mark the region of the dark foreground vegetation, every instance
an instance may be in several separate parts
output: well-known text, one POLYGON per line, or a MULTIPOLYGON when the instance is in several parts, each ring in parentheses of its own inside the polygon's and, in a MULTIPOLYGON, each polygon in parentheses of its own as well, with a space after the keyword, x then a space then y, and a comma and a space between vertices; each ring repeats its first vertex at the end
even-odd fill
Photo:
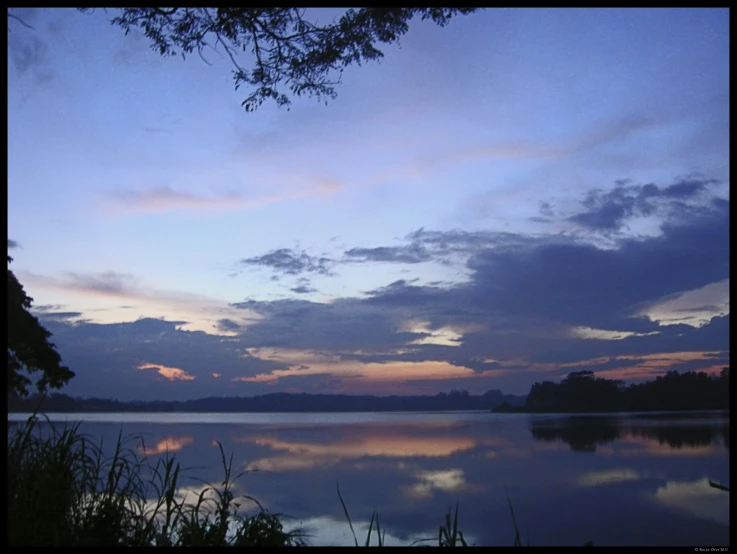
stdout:
POLYGON ((626 386, 621 381, 598 378, 590 371, 571 372, 560 384, 549 381, 533 384, 523 407, 515 407, 504 403, 494 411, 503 412, 558 413, 660 411, 715 410, 729 410, 729 368, 727 367, 716 377, 703 372, 681 372, 671 371, 648 382, 626 386))
MULTIPOLYGON (((129 446, 132 439, 119 438, 112 456, 106 456, 101 447, 80 432, 79 424, 59 429, 50 423, 42 427, 35 415, 25 423, 8 428, 8 546, 308 546, 310 537, 298 531, 285 531, 282 514, 270 513, 252 497, 234 495, 234 485, 243 474, 234 475, 232 471, 232 455, 229 460, 220 446, 224 475, 220 486, 205 486, 199 494, 189 498, 180 494, 185 471, 169 454, 152 464, 129 446), (257 508, 256 514, 246 515, 239 510, 245 501, 257 508)), ((443 546, 468 546, 458 524, 458 506, 454 512, 449 510, 440 524, 437 535, 417 543, 443 546)), ((378 513, 373 512, 366 538, 360 541, 363 546, 383 546, 385 534, 382 530, 378 513)), ((360 542, 354 531, 347 507, 338 489, 337 494, 357 546, 360 542)), ((510 501, 510 508, 515 531, 515 545, 522 545, 510 501)))

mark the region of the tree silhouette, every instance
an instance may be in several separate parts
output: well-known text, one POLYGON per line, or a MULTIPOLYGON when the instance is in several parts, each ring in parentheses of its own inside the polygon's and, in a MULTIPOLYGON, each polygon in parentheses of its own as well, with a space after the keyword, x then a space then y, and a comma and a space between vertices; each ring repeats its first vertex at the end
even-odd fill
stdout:
MULTIPOLYGON (((29 385, 33 384, 28 375, 40 372, 41 376, 35 384, 39 393, 44 393, 49 388, 60 388, 72 378, 75 374, 62 364, 60 356, 49 339, 51 335, 29 311, 33 300, 25 292, 22 286, 10 269, 8 269, 8 315, 7 324, 8 346, 8 393, 27 397, 29 385)), ((8 255, 8 263, 12 263, 12 258, 8 255)))
POLYGON ((684 372, 670 371, 652 381, 625 386, 622 381, 597 378, 593 371, 581 371, 571 373, 559 383, 549 381, 537 382, 532 385, 526 401, 525 410, 531 412, 604 412, 629 411, 708 410, 723 410, 729 408, 729 368, 725 367, 718 376, 711 376, 704 372, 684 372))
MULTIPOLYGON (((163 56, 178 55, 185 57, 196 51, 205 62, 204 54, 207 48, 224 50, 232 63, 236 90, 244 83, 254 89, 241 104, 248 111, 253 111, 269 98, 281 106, 290 106, 292 96, 314 96, 319 100, 336 98, 335 88, 345 67, 379 59, 384 56, 376 45, 396 43, 409 29, 408 22, 418 14, 422 20, 430 19, 439 26, 445 26, 454 15, 472 13, 479 8, 371 8, 349 9, 337 20, 324 26, 306 20, 304 8, 145 8, 116 8, 117 14, 110 22, 122 28, 126 35, 133 29, 139 29, 152 42, 152 48, 163 56), (247 51, 251 52, 250 68, 245 66, 238 56, 247 51)), ((91 8, 79 8, 87 12, 91 8)))

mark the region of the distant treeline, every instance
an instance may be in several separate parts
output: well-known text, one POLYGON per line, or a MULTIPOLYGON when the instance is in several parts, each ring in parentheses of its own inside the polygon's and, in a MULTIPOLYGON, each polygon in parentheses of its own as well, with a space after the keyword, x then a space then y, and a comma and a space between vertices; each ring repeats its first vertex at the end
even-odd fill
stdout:
POLYGON ((498 390, 491 390, 482 395, 471 395, 466 390, 441 393, 434 396, 394 396, 303 394, 277 393, 253 397, 223 397, 184 401, 123 402, 111 399, 75 398, 62 394, 54 394, 44 398, 37 395, 26 398, 8 397, 8 412, 33 412, 37 410, 45 412, 239 412, 368 412, 391 411, 443 411, 490 410, 504 403, 514 406, 524 406, 525 396, 506 395, 498 390))
POLYGON ((682 372, 670 371, 652 381, 626 386, 620 381, 597 378, 592 371, 573 372, 559 383, 548 381, 533 384, 523 407, 516 407, 504 404, 495 411, 506 412, 558 413, 595 412, 666 411, 699 410, 724 410, 729 408, 729 368, 727 367, 716 377, 703 372, 682 372))

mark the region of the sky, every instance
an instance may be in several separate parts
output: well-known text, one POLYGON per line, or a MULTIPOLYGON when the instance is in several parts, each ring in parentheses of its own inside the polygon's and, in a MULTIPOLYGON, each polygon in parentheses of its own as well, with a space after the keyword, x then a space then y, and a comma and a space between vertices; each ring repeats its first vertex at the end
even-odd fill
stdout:
MULTIPOLYGON (((168 400, 290 392, 364 394, 433 394, 458 389, 526 394, 533 382, 560 379, 572 371, 591 370, 601 377, 637 382, 674 370, 718 371, 729 363, 729 10, 723 9, 491 9, 455 18, 444 28, 416 18, 398 45, 383 47, 383 60, 345 70, 334 101, 296 98, 289 110, 266 103, 250 114, 240 107, 248 92, 234 89, 231 63, 220 49, 186 58, 158 56, 144 36, 109 25, 110 12, 81 13, 72 9, 20 9, 14 12, 33 28, 8 20, 8 246, 12 269, 34 302, 34 311, 75 376, 62 393, 121 399, 168 400)), ((319 9, 307 14, 326 21, 340 11, 319 9)))

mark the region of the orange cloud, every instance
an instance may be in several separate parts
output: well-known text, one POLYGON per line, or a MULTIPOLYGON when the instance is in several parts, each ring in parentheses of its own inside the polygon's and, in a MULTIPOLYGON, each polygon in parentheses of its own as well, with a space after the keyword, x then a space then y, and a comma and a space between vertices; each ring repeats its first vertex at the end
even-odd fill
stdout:
MULTIPOLYGON (((229 192, 206 196, 175 190, 168 186, 139 190, 120 190, 112 193, 107 206, 107 211, 114 213, 158 213, 177 210, 200 211, 227 210, 243 210, 256 209, 270 204, 294 200, 306 197, 332 194, 343 189, 341 184, 329 178, 313 178, 315 182, 313 186, 296 190, 286 190, 282 193, 250 197, 238 192, 229 192)), ((295 180, 304 181, 304 175, 295 180)))
POLYGON ((218 378, 222 377, 222 374, 220 373, 213 372, 212 375, 212 377, 217 379, 218 378))
MULTIPOLYGON (((597 377, 610 379, 633 380, 650 379, 664 375, 676 364, 691 361, 708 360, 717 352, 682 352, 676 353, 655 354, 640 356, 621 356, 614 359, 621 360, 643 360, 643 362, 636 365, 594 372, 597 377)), ((712 374, 718 374, 724 365, 713 365, 697 370, 712 374)))
POLYGON ((166 379, 173 382, 178 380, 191 381, 196 378, 180 368, 171 367, 148 363, 143 363, 137 366, 137 369, 141 370, 152 369, 156 369, 159 374, 166 379))
POLYGON ((264 383, 275 382, 284 377, 315 375, 329 375, 345 378, 357 378, 369 383, 401 383, 418 380, 442 380, 452 378, 470 378, 476 376, 472 369, 442 361, 406 362, 364 363, 353 360, 342 360, 339 355, 326 354, 309 351, 289 350, 282 350, 270 348, 252 348, 247 351, 250 356, 289 365, 287 369, 276 370, 251 377, 236 377, 233 381, 264 383))
MULTIPOLYGON (((597 377, 612 379, 646 379, 664 375, 673 365, 691 361, 710 360, 713 356, 721 354, 720 352, 674 352, 672 353, 657 353, 638 356, 634 355, 627 355, 596 358, 569 363, 559 364, 534 364, 527 369, 528 372, 551 372, 569 368, 584 368, 618 361, 637 360, 642 362, 635 365, 595 371, 597 377)), ((709 373, 718 373, 723 366, 710 366, 698 371, 705 371, 709 373)), ((522 365, 522 360, 514 362, 522 365)))

